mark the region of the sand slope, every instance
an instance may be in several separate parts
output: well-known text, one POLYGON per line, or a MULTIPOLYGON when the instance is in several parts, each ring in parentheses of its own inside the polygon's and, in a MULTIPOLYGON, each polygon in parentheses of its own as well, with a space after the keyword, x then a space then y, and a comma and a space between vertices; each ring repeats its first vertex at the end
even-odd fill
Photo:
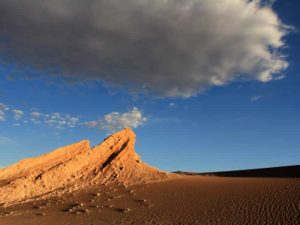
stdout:
POLYGON ((108 185, 71 194, 65 194, 60 196, 32 202, 24 203, 6 208, 0 208, 0 225, 6 225, 94 225, 127 225, 131 224, 140 225, 255 225, 298 225, 300 213, 299 199, 300 179, 272 178, 230 178, 194 176, 184 176, 180 178, 162 182, 130 186, 108 185))
POLYGON ((7 168, 0 170, 0 204, 9 204, 41 197, 54 196, 80 189, 84 189, 87 186, 96 185, 101 183, 108 184, 112 182, 121 182, 126 185, 130 185, 138 183, 143 183, 156 182, 167 178, 174 175, 156 169, 142 162, 134 149, 135 139, 135 135, 131 129, 126 128, 110 136, 100 144, 92 148, 89 146, 89 141, 85 140, 59 149, 39 157, 23 160, 7 168))

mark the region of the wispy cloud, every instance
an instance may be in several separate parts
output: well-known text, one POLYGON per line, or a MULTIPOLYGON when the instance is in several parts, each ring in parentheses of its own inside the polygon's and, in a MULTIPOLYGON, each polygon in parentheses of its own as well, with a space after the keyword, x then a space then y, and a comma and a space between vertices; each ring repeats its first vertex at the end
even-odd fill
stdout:
POLYGON ((286 78, 286 76, 282 74, 279 75, 274 77, 274 80, 281 80, 286 78))
POLYGON ((45 115, 45 119, 44 122, 49 125, 52 126, 59 128, 67 127, 72 128, 74 128, 77 124, 79 120, 79 117, 77 116, 72 116, 68 114, 67 115, 63 115, 57 112, 56 113, 48 114, 45 115))
POLYGON ((168 108, 173 109, 171 108, 176 108, 177 106, 174 102, 170 102, 172 103, 169 103, 168 108))
POLYGON ((12 111, 14 115, 13 115, 15 120, 19 120, 22 119, 23 115, 24 117, 24 112, 21 110, 17 109, 13 109, 12 111))
POLYGON ((3 103, 0 103, 0 110, 8 110, 9 109, 8 106, 3 103))
POLYGON ((42 123, 47 125, 53 127, 61 129, 66 128, 74 128, 79 122, 79 116, 72 116, 69 114, 67 114, 65 115, 58 112, 47 114, 36 111, 32 112, 31 113, 31 121, 35 123, 42 123))
POLYGON ((41 123, 41 120, 43 116, 43 114, 39 112, 35 111, 33 112, 31 112, 31 121, 35 123, 41 123))
POLYGON ((0 103, 0 122, 3 121, 1 122, 5 121, 5 111, 9 110, 9 106, 8 108, 4 103, 0 103))
POLYGON ((143 125, 147 120, 147 117, 143 116, 143 113, 138 108, 134 107, 133 109, 127 112, 122 113, 116 112, 112 112, 104 116, 102 119, 93 121, 85 122, 84 125, 91 128, 98 128, 102 130, 106 130, 110 132, 113 132, 120 129, 127 127, 132 128, 136 128, 143 125))
POLYGON ((0 110, 0 122, 3 121, 5 121, 5 114, 3 110, 0 110))
POLYGON ((1 136, 0 134, 0 144, 7 144, 12 142, 12 139, 8 138, 9 137, 1 136))
POLYGON ((97 127, 98 123, 98 121, 87 121, 89 122, 84 122, 83 124, 88 127, 90 128, 94 128, 97 127))
POLYGON ((257 95, 250 98, 251 103, 252 102, 254 102, 260 100, 262 97, 262 95, 257 95))

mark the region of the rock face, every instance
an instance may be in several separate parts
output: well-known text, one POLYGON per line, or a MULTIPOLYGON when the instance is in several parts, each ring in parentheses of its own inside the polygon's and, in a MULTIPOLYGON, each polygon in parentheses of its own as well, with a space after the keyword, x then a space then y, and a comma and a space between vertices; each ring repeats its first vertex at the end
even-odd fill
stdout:
POLYGON ((126 128, 106 138, 101 144, 91 148, 88 140, 84 140, 79 142, 56 150, 47 154, 38 157, 23 160, 6 168, 0 170, 0 204, 11 204, 23 201, 51 195, 57 195, 87 187, 93 185, 106 184, 115 182, 122 183, 129 185, 160 181, 168 178, 172 175, 152 167, 142 162, 134 150, 135 138, 134 132, 130 128, 126 128))

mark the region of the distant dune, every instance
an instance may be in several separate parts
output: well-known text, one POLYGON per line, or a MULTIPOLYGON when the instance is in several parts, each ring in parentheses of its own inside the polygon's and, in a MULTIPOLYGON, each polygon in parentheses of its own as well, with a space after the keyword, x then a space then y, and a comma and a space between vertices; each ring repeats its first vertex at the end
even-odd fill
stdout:
POLYGON ((89 142, 85 140, 59 149, 39 157, 23 160, 6 168, 0 170, 0 225, 119 225, 135 224, 140 225, 212 225, 217 224, 224 225, 244 225, 279 224, 294 225, 299 224, 300 202, 299 195, 300 191, 299 166, 197 174, 188 172, 167 173, 143 163, 134 150, 135 135, 131 129, 124 129, 106 138, 101 144, 91 148, 89 142))
POLYGON ((269 177, 290 178, 300 178, 300 165, 295 165, 291 166, 284 166, 280 167, 262 168, 257 169, 239 170, 233 171, 213 172, 207 172, 203 173, 191 172, 176 171, 175 173, 179 174, 192 175, 203 175, 210 176, 231 177, 269 177))

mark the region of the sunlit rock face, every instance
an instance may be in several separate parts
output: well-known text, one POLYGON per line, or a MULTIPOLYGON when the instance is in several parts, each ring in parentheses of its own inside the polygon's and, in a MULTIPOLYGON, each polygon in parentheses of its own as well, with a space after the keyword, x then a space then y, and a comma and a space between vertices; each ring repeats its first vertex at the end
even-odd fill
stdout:
POLYGON ((131 129, 126 128, 111 135, 98 145, 91 147, 88 140, 84 140, 74 144, 57 149, 49 153, 35 158, 25 159, 6 168, 0 170, 0 204, 11 204, 36 198, 57 195, 95 185, 115 183, 121 183, 128 185, 160 181, 175 176, 152 167, 142 162, 139 156, 135 151, 134 147, 135 143, 135 134, 131 129))

